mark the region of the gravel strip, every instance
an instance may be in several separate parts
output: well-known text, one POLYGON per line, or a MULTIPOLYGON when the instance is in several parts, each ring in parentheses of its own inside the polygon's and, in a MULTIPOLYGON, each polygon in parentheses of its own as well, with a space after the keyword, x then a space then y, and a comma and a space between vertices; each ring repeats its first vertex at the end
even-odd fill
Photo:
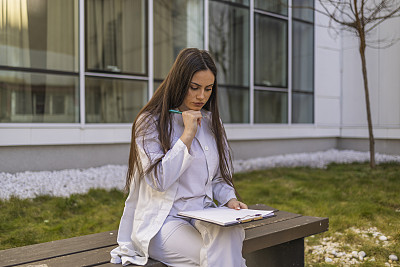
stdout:
MULTIPOLYGON (((125 178, 127 166, 123 165, 107 165, 101 167, 85 169, 72 169, 57 171, 45 171, 33 172, 29 171, 12 174, 8 173, 0 172, 0 199, 8 199, 13 196, 21 198, 33 198, 40 195, 63 196, 68 196, 75 193, 85 193, 92 188, 96 188, 113 189, 111 188, 123 189, 125 182, 125 178)), ((238 160, 233 162, 235 172, 244 172, 279 167, 296 167, 305 166, 315 168, 324 168, 331 163, 341 163, 364 162, 369 160, 369 153, 346 150, 342 151, 336 150, 329 150, 324 152, 292 154, 245 160, 238 160)), ((400 162, 400 156, 396 156, 376 154, 376 163, 391 162, 400 162)))

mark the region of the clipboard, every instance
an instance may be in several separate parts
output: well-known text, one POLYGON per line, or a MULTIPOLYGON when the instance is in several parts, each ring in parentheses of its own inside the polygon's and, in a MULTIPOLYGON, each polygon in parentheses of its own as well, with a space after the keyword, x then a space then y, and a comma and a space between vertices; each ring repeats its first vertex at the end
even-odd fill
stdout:
POLYGON ((216 208, 209 208, 201 210, 187 211, 179 212, 178 215, 184 217, 200 220, 216 224, 222 226, 229 226, 236 225, 269 218, 275 216, 274 210, 264 210, 242 209, 238 210, 232 209, 225 207, 220 207, 216 208))

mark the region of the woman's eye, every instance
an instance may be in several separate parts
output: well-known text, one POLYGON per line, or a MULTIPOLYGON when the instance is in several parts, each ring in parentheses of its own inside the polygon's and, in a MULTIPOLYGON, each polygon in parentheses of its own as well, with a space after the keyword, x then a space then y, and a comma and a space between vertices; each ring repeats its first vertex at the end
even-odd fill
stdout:
POLYGON ((205 90, 207 91, 211 91, 213 89, 211 88, 206 88, 205 90))
POLYGON ((189 87, 193 90, 197 90, 199 88, 197 87, 189 87))

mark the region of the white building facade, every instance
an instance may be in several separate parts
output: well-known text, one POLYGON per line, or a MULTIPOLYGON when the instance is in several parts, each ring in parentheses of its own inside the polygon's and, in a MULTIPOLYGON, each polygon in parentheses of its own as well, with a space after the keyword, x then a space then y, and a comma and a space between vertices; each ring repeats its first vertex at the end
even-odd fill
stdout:
MULTIPOLYGON (((302 0, 289 0, 286 6, 282 1, 243 0, 114 0, 0 0, 0 171, 49 170, 93 167, 108 164, 127 164, 131 131, 131 124, 140 108, 146 103, 165 76, 179 51, 186 46, 209 50, 217 63, 220 111, 235 158, 242 159, 281 154, 338 149, 368 150, 368 134, 363 85, 357 39, 345 32, 335 33, 327 28, 329 19, 308 9, 292 9, 286 7, 296 3, 318 7, 318 1, 302 0)), ((400 42, 388 48, 367 51, 373 121, 377 152, 400 155, 400 42)), ((376 34, 380 37, 400 37, 400 19, 393 19, 380 26, 376 34)))

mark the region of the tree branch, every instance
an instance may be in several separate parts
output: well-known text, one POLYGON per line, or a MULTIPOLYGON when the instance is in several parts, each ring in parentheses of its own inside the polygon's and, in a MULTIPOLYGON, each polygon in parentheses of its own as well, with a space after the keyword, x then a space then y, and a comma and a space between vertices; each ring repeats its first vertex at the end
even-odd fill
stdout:
POLYGON ((369 24, 375 22, 377 20, 378 20, 377 22, 366 29, 365 32, 368 33, 370 32, 383 22, 391 18, 400 17, 400 7, 397 8, 397 9, 393 11, 389 14, 385 16, 380 17, 376 19, 373 21, 369 22, 369 24), (399 14, 396 14, 397 13, 399 14))
POLYGON ((375 49, 385 49, 390 47, 397 43, 400 39, 400 38, 392 38, 389 40, 381 39, 373 41, 368 41, 366 45, 370 48, 375 49), (377 43, 378 45, 376 46, 371 43, 377 43), (383 45, 382 44, 382 43, 387 43, 383 45))
POLYGON ((339 6, 342 4, 339 2, 338 1, 336 6, 331 3, 336 1, 326 1, 329 3, 334 7, 334 11, 330 11, 323 1, 320 1, 320 3, 325 12, 319 10, 319 13, 324 15, 330 18, 330 19, 343 26, 351 28, 355 28, 355 26, 354 21, 347 22, 347 21, 342 20, 338 19, 337 14, 336 12, 340 11, 339 6))

